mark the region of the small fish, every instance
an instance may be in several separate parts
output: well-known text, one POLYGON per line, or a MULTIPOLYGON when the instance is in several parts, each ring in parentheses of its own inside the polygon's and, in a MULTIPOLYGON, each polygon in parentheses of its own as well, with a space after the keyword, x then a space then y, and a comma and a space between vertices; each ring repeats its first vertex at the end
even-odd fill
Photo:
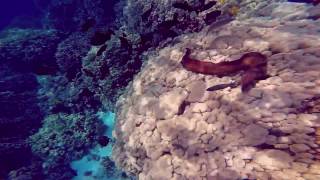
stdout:
POLYGON ((207 91, 214 91, 223 89, 228 87, 233 88, 237 87, 239 84, 234 82, 232 83, 228 83, 215 85, 211 87, 207 88, 207 91))
POLYGON ((110 140, 107 136, 100 136, 98 139, 98 143, 103 147, 104 147, 108 145, 110 140))

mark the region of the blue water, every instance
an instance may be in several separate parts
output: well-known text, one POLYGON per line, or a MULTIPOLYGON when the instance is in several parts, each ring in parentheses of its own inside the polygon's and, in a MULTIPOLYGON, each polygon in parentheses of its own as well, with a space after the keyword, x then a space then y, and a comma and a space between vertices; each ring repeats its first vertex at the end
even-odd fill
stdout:
MULTIPOLYGON (((34 16, 38 14, 39 14, 39 10, 36 7, 33 0, 3 0, 2 2, 1 0, 0 11, 0 30, 4 28, 10 24, 14 19, 20 16, 28 16, 26 17, 34 16)), ((32 19, 28 19, 29 21, 32 19)))
MULTIPOLYGON (((70 164, 72 168, 76 171, 78 175, 73 178, 73 180, 82 180, 86 179, 87 180, 95 179, 116 180, 120 180, 118 179, 120 178, 107 176, 105 172, 105 167, 102 166, 101 161, 103 157, 110 157, 112 153, 112 145, 110 142, 106 147, 102 147, 98 145, 92 149, 91 149, 89 153, 79 160, 74 161, 70 164), (86 171, 87 172, 91 172, 91 176, 85 176, 86 171), (91 158, 93 157, 99 157, 97 158, 91 158)), ((105 135, 111 139, 112 139, 112 130, 114 129, 115 119, 115 114, 111 112, 100 112, 98 113, 100 120, 109 128, 105 131, 104 135, 105 135)))

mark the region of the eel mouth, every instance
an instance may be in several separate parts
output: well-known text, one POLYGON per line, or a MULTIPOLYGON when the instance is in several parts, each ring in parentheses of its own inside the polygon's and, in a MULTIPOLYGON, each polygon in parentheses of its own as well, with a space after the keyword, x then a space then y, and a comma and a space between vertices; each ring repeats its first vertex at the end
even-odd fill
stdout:
POLYGON ((215 75, 219 77, 227 76, 231 76, 236 73, 243 71, 240 83, 235 83, 219 85, 214 86, 207 89, 208 91, 212 91, 222 89, 228 87, 234 88, 240 84, 242 92, 247 92, 254 87, 259 80, 263 80, 269 77, 267 74, 267 57, 259 52, 250 52, 246 53, 236 60, 228 62, 213 63, 209 62, 205 62, 200 60, 194 59, 190 57, 191 51, 188 47, 186 50, 185 54, 182 58, 181 63, 184 68, 189 71, 196 73, 204 74, 209 75, 215 75))

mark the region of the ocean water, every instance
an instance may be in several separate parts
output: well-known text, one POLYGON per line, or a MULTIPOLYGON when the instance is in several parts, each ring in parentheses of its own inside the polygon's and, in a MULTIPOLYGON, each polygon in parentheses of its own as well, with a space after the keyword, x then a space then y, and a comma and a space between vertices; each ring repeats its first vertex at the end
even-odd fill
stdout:
MULTIPOLYGON (((102 158, 106 157, 110 157, 112 154, 112 147, 111 143, 106 146, 102 147, 98 145, 97 146, 92 148, 88 153, 79 160, 72 161, 70 165, 77 173, 78 175, 73 178, 75 180, 90 179, 85 176, 84 176, 86 172, 90 172, 93 174, 90 176, 97 177, 94 179, 103 179, 118 180, 121 178, 117 177, 107 176, 101 162, 102 158), (92 158, 94 156, 97 158, 92 158)), ((112 131, 114 127, 115 123, 115 114, 111 112, 98 112, 99 119, 103 122, 103 124, 109 127, 103 134, 111 139, 112 139, 112 131)))
POLYGON ((39 24, 33 21, 36 21, 31 19, 38 15, 39 15, 40 11, 35 5, 33 0, 29 0, 21 1, 17 0, 14 0, 10 1, 4 1, 0 8, 0 15, 1 19, 0 24, 0 29, 7 28, 5 27, 12 26, 27 26, 31 27, 39 24))
MULTIPOLYGON (((196 56, 206 59, 212 55, 222 59, 226 53, 231 56, 240 55, 230 50, 238 45, 238 41, 242 37, 229 38, 229 30, 219 30, 224 26, 236 21, 244 21, 253 16, 261 16, 263 20, 273 20, 267 27, 276 24, 279 34, 286 33, 278 38, 287 38, 298 32, 308 32, 311 36, 319 32, 320 0, 301 0, 213 1, 191 0, 182 1, 132 0, 12 0, 2 2, 0 8, 0 180, 125 180, 146 179, 173 179, 173 170, 168 173, 173 161, 168 159, 149 162, 162 149, 161 157, 176 155, 175 162, 193 155, 192 147, 184 147, 187 141, 180 144, 171 144, 170 148, 157 148, 151 150, 147 143, 154 143, 152 149, 169 142, 152 142, 161 139, 161 135, 146 140, 151 131, 141 133, 136 130, 145 123, 146 117, 153 113, 157 116, 159 122, 180 116, 190 104, 198 102, 187 99, 180 103, 178 108, 173 107, 184 92, 166 96, 161 96, 177 82, 166 82, 175 78, 182 80, 181 74, 157 72, 157 68, 151 69, 145 77, 135 76, 144 69, 149 57, 157 57, 160 62, 152 64, 156 67, 164 66, 167 71, 176 65, 163 63, 166 55, 170 60, 181 56, 180 52, 191 47, 198 51, 204 50, 196 56), (160 96, 172 99, 158 107, 157 112, 145 112, 154 101, 158 103, 160 96), (143 79, 154 79, 148 90, 141 86, 143 79), (179 157, 179 151, 169 152, 171 148, 192 149, 179 157), (217 44, 204 45, 206 40, 218 35, 224 38, 211 40, 217 44), (153 76, 152 72, 167 76, 163 82, 153 76), (159 53, 164 48, 178 47, 168 53, 159 53), (139 141, 140 144, 132 145, 132 141, 139 141), (211 49, 225 48, 220 52, 211 49), (117 127, 117 118, 122 121, 117 127), (199 35, 199 42, 194 40, 199 35), (140 138, 135 139, 136 132, 140 138), (131 104, 138 99, 139 103, 131 104), (280 26, 288 22, 288 26, 280 26), (308 27, 303 30, 298 27, 308 27)), ((245 154, 253 149, 264 150, 272 149, 276 152, 257 160, 264 160, 277 155, 277 151, 293 154, 292 149, 308 149, 307 158, 312 155, 311 161, 319 162, 319 155, 314 154, 320 150, 310 149, 320 145, 312 144, 305 147, 287 147, 283 144, 277 145, 285 148, 274 150, 272 145, 264 143, 250 146, 245 154)), ((201 154, 194 153, 194 160, 187 160, 174 170, 182 172, 174 174, 176 179, 190 177, 194 169, 200 169, 205 167, 192 164, 201 154)), ((305 114, 313 115, 316 108, 309 107, 310 101, 319 102, 319 96, 309 97, 314 91, 310 90, 309 95, 298 93, 297 97, 304 98, 303 105, 307 104, 303 110, 305 114)), ((215 92, 221 90, 228 92, 241 85, 228 82, 223 82, 205 90, 215 92)), ((274 52, 270 48, 262 52, 268 55, 291 53, 292 45, 283 45, 281 41, 274 52)), ((264 127, 249 126, 248 131, 260 130, 256 136, 267 133, 273 136, 288 135, 292 133, 278 130, 267 132, 264 127)), ((253 81, 269 78, 266 74, 256 74, 257 68, 243 74, 242 83, 251 80, 252 76, 257 76, 253 81)), ((246 173, 242 172, 217 177, 224 179, 260 179, 260 176, 240 176, 246 173)), ((257 43, 257 49, 272 44, 270 39, 261 41, 253 38, 246 42, 248 46, 257 43)), ((230 172, 229 168, 238 165, 243 168, 240 160, 232 164, 228 159, 221 164, 230 163, 223 170, 230 172)), ((309 177, 299 171, 296 179, 320 177, 314 170, 309 177)), ((311 38, 311 45, 303 41, 294 50, 311 47, 316 48, 311 38)), ((264 29, 256 33, 254 29, 246 32, 247 37, 264 35, 264 29)), ((195 100, 203 84, 187 87, 188 92, 195 89, 195 100)), ((319 132, 312 126, 306 136, 313 136, 319 132)), ((201 116, 207 112, 196 106, 191 114, 201 110, 201 116)), ((169 133, 179 131, 166 128, 164 124, 162 130, 169 133)), ((289 163, 303 163, 308 161, 300 158, 289 163)), ((210 179, 217 176, 202 175, 203 179, 210 179)), ((305 121, 313 123, 312 117, 307 116, 305 121)), ((277 106, 285 105, 283 101, 277 100, 277 106)), ((310 88, 316 87, 313 82, 305 87, 310 88)), ((310 64, 318 62, 317 58, 311 59, 310 64)), ((286 110, 292 110, 294 102, 286 110)), ((249 135, 251 141, 259 141, 249 135)), ((202 82, 207 78, 197 78, 202 82)), ((287 166, 277 162, 282 168, 287 166)), ((260 92, 253 91, 257 97, 260 92)), ((250 162, 247 158, 243 163, 250 162)), ((208 152, 220 150, 217 148, 208 152)), ((206 141, 205 136, 201 141, 206 141)))

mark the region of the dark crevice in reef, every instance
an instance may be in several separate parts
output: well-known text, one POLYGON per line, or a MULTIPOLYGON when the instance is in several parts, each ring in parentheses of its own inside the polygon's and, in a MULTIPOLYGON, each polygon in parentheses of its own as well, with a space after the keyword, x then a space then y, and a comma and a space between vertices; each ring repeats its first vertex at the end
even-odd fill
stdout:
POLYGON ((209 9, 213 7, 215 4, 216 6, 216 1, 213 1, 209 2, 202 7, 200 11, 204 11, 209 9))
POLYGON ((189 5, 186 1, 182 2, 177 2, 173 4, 173 7, 176 8, 188 11, 192 11, 195 9, 193 7, 189 5))
POLYGON ((43 114, 38 105, 37 92, 38 84, 36 78, 36 76, 31 73, 23 73, 21 74, 6 67, 6 69, 0 73, 0 107, 1 105, 0 121, 0 178, 5 176, 5 174, 14 169, 24 166, 28 166, 30 163, 30 158, 32 154, 27 144, 26 139, 40 127, 43 114), (5 70, 7 72, 4 77, 4 73, 5 70))
POLYGON ((198 13, 209 9, 215 5, 216 5, 216 1, 211 1, 206 4, 204 3, 206 2, 202 1, 201 0, 200 5, 196 6, 192 6, 187 3, 189 2, 184 1, 182 2, 176 2, 172 4, 174 5, 171 5, 175 8, 180 9, 191 12, 192 11, 194 11, 198 13))
POLYGON ((285 133, 280 130, 276 129, 269 129, 269 134, 277 137, 286 136, 291 135, 289 133, 285 133))
POLYGON ((303 113, 301 112, 306 113, 320 113, 320 94, 317 95, 307 99, 304 99, 297 108, 296 108, 298 112, 303 113))
MULTIPOLYGON (((275 146, 270 144, 264 143, 256 146, 253 146, 260 150, 277 149, 274 147, 275 146)), ((292 156, 296 155, 295 154, 294 152, 290 151, 290 149, 288 148, 286 149, 280 149, 285 152, 286 152, 292 156)))
POLYGON ((101 45, 103 44, 111 38, 111 34, 112 35, 115 33, 111 30, 106 30, 108 31, 96 31, 92 37, 91 37, 90 41, 91 45, 95 45, 96 46, 101 45))
POLYGON ((80 30, 83 32, 87 32, 89 29, 93 28, 96 23, 96 20, 92 18, 88 18, 90 19, 85 20, 81 26, 80 30))
POLYGON ((142 20, 145 21, 146 21, 151 14, 153 10, 152 6, 151 8, 150 8, 141 15, 142 20))
POLYGON ((270 149, 274 149, 274 146, 269 144, 264 143, 256 146, 255 147, 261 150, 270 149))
POLYGON ((217 10, 213 11, 209 13, 206 15, 204 20, 207 25, 211 24, 216 21, 219 16, 221 16, 222 12, 220 10, 217 10))
POLYGON ((190 102, 186 101, 183 101, 181 105, 179 106, 178 113, 176 114, 181 115, 185 112, 186 107, 190 105, 190 102))
POLYGON ((100 69, 101 75, 100 73, 99 79, 102 79, 100 80, 104 79, 110 75, 110 71, 108 66, 109 65, 105 63, 101 65, 100 69))
POLYGON ((104 51, 106 50, 107 46, 108 45, 102 45, 97 52, 97 56, 101 56, 104 51))

